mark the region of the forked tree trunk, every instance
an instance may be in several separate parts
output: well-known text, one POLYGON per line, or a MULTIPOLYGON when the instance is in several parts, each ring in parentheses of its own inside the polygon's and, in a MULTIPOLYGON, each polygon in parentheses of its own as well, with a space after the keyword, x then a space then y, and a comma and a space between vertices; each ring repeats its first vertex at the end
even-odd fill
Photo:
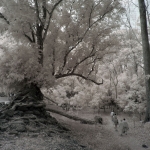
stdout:
POLYGON ((14 111, 14 113, 19 112, 17 111, 22 112, 25 114, 30 114, 32 111, 32 114, 36 115, 38 117, 46 117, 46 112, 45 108, 46 106, 43 100, 43 95, 40 89, 36 84, 32 83, 31 84, 27 84, 17 93, 16 94, 13 98, 10 104, 7 108, 8 109, 10 109, 14 111))

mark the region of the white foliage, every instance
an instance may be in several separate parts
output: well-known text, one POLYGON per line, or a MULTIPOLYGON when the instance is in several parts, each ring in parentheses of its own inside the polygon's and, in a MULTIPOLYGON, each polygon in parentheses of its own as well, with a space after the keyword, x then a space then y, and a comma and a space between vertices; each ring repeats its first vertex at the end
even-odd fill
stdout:
POLYGON ((52 77, 50 67, 47 66, 43 67, 38 63, 38 58, 37 49, 35 49, 30 46, 18 45, 16 49, 15 45, 11 50, 9 45, 5 48, 10 50, 3 51, 2 55, 2 59, 0 61, 0 69, 1 67, 0 76, 1 86, 10 87, 12 87, 13 83, 15 85, 17 82, 20 83, 26 80, 30 83, 32 82, 36 82, 39 86, 49 86, 54 84, 55 79, 52 77))

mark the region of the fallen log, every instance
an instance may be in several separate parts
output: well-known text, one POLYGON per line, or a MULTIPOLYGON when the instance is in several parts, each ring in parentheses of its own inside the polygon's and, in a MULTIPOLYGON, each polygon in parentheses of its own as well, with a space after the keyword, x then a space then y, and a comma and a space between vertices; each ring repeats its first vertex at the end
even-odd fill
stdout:
POLYGON ((79 121, 84 124, 95 124, 98 122, 94 121, 85 119, 75 116, 70 115, 61 111, 55 110, 56 109, 46 108, 46 112, 47 111, 61 115, 66 117, 70 119, 72 119, 76 121, 79 121))

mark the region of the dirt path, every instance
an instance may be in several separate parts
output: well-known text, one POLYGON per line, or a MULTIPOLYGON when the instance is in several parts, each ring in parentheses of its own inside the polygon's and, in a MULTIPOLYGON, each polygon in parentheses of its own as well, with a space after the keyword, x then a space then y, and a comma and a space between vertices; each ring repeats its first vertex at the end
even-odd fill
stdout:
MULTIPOLYGON (((82 144, 80 145, 85 145, 92 150, 138 150, 142 150, 147 149, 145 150, 150 150, 150 146, 149 142, 150 140, 150 136, 146 129, 142 127, 140 122, 138 121, 136 122, 136 126, 134 129, 133 124, 133 123, 130 117, 125 116, 129 124, 130 129, 127 135, 121 136, 119 135, 118 131, 115 131, 114 126, 112 122, 109 114, 101 114, 101 115, 104 119, 104 124, 102 125, 93 125, 81 124, 80 122, 71 120, 67 118, 54 114, 54 118, 55 116, 60 122, 65 123, 67 127, 71 129, 71 134, 82 144), (142 145, 145 144, 149 147, 147 148, 143 148, 142 145)), ((95 115, 90 113, 88 114, 79 112, 75 115, 88 119, 92 119, 95 115)), ((121 120, 123 116, 121 115, 122 116, 118 116, 118 119, 121 120)))
MULTIPOLYGON (((135 133, 138 132, 135 130, 137 130, 136 126, 134 129, 132 122, 129 122, 130 129, 127 135, 120 136, 120 135, 119 131, 115 131, 114 126, 109 116, 105 116, 106 121, 107 119, 107 124, 105 126, 106 129, 108 130, 113 134, 111 135, 115 141, 118 141, 118 145, 121 144, 119 145, 124 145, 127 149, 132 150, 139 150, 146 149, 142 147, 142 144, 147 144, 145 145, 149 144, 144 142, 146 141, 143 141, 147 139, 143 139, 142 140, 142 135, 137 135, 137 137, 135 133)), ((120 120, 123 118, 119 117, 117 118, 120 120)), ((148 150, 150 150, 150 148, 145 148, 148 150)), ((142 125, 140 128, 143 129, 142 125)), ((138 128, 139 130, 139 127, 138 128)))

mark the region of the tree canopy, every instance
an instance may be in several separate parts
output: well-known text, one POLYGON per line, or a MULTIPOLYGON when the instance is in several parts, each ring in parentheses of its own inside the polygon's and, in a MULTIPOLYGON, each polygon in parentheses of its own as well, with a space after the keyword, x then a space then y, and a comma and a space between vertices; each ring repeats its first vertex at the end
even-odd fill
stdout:
POLYGON ((116 30, 120 25, 120 20, 121 14, 124 10, 119 0, 82 0, 78 1, 70 0, 26 0, 16 0, 8 1, 2 0, 0 7, 1 35, 1 54, 2 58, 0 61, 0 66, 1 70, 0 75, 1 86, 10 89, 14 89, 19 85, 25 83, 34 83, 39 87, 51 87, 54 83, 56 79, 71 76, 77 76, 93 82, 97 84, 102 84, 102 80, 100 77, 97 81, 95 77, 99 63, 106 54, 115 52, 115 48, 118 44, 116 30))

